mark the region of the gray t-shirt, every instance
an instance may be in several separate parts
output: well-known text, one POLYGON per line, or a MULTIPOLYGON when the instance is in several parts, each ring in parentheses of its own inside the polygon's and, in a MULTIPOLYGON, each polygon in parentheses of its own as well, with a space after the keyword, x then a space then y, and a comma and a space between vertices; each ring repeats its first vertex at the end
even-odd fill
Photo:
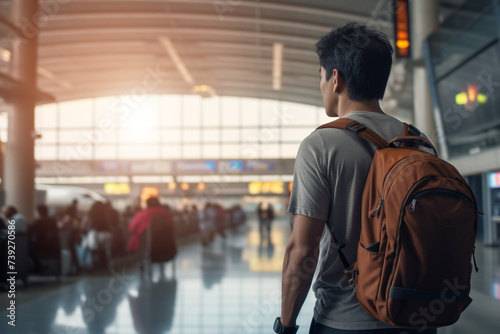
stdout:
MULTIPOLYGON (((373 156, 376 150, 375 146, 360 138, 354 133, 343 130, 327 128, 314 131, 303 141, 299 149, 295 165, 293 184, 288 212, 310 217, 328 222, 328 226, 333 232, 337 240, 345 242, 346 246, 342 251, 351 265, 356 261, 357 247, 360 235, 362 194, 373 156)), ((350 287, 343 272, 344 268, 336 250, 331 234, 325 228, 320 243, 320 255, 313 290, 317 299, 314 311, 314 318, 319 323, 332 328, 351 330, 364 330, 391 327, 372 317, 363 310, 356 297, 354 288, 350 287)), ((374 112, 356 111, 345 116, 364 124, 388 141, 403 134, 404 124, 392 116, 374 112)))

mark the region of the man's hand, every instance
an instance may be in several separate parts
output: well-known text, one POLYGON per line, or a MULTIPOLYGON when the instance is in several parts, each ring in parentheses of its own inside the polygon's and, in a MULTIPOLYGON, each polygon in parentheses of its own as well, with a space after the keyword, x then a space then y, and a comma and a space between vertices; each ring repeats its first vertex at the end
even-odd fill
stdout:
POLYGON ((283 326, 288 327, 294 327, 296 319, 309 290, 316 267, 319 253, 319 242, 325 225, 324 221, 300 215, 295 215, 292 233, 285 252, 282 276, 282 296, 281 319, 283 326))

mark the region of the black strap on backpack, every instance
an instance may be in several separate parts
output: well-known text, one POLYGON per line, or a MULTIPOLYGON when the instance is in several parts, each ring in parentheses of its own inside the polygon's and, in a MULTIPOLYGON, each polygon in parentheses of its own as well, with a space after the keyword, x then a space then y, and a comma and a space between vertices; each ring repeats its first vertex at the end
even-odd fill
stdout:
POLYGON ((336 238, 331 229, 330 229, 327 224, 327 227, 330 232, 340 259, 345 269, 344 268, 344 273, 346 276, 348 280, 348 282, 350 286, 354 286, 354 282, 355 276, 357 273, 357 269, 354 269, 356 262, 352 265, 350 265, 347 259, 344 254, 343 255, 342 249, 346 246, 344 242, 339 242, 336 238))
POLYGON ((332 230, 329 227, 328 229, 331 233, 331 235, 335 243, 336 247, 338 253, 340 258, 343 265, 346 270, 350 267, 350 265, 347 259, 344 254, 343 255, 342 249, 345 248, 345 243, 343 242, 339 242, 335 237, 332 230))

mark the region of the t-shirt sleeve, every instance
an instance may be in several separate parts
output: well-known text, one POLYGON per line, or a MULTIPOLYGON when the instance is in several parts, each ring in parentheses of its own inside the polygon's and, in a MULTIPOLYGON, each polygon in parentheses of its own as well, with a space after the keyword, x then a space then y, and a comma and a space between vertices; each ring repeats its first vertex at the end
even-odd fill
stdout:
POLYGON ((331 196, 330 183, 325 174, 324 160, 325 148, 324 141, 316 130, 308 136, 300 145, 295 164, 292 190, 290 200, 288 211, 293 214, 298 214, 324 221, 328 221, 329 208, 331 201, 331 196))

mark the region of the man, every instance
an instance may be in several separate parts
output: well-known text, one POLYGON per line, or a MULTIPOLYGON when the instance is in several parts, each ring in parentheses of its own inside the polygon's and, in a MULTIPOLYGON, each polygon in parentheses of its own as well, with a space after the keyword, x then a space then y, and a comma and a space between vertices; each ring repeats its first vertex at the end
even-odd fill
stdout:
POLYGON ((2 207, 2 211, 3 215, 7 218, 7 223, 8 225, 8 221, 15 221, 15 228, 16 232, 28 232, 28 225, 29 225, 25 217, 19 213, 16 207, 9 205, 5 205, 7 206, 2 207))
MULTIPOLYGON (((376 148, 353 133, 342 130, 327 128, 314 131, 301 144, 296 161, 289 210, 293 215, 293 230, 285 253, 283 270, 281 318, 277 319, 277 327, 283 327, 281 333, 295 333, 296 319, 309 290, 316 267, 318 271, 313 290, 317 299, 309 333, 416 333, 416 331, 396 329, 372 317, 364 311, 357 300, 354 288, 350 287, 343 272, 344 268, 336 250, 332 234, 325 229, 330 229, 338 241, 345 242, 344 254, 352 265, 356 260, 356 252, 360 234, 362 193, 372 159, 376 148)), ((347 117, 364 124, 388 140, 403 134, 403 123, 384 113, 379 104, 384 94, 392 63, 393 48, 385 34, 354 24, 349 24, 341 28, 335 29, 320 39, 316 46, 320 64, 320 86, 327 115, 333 117, 347 117)), ((436 333, 433 329, 424 333, 436 333)))

